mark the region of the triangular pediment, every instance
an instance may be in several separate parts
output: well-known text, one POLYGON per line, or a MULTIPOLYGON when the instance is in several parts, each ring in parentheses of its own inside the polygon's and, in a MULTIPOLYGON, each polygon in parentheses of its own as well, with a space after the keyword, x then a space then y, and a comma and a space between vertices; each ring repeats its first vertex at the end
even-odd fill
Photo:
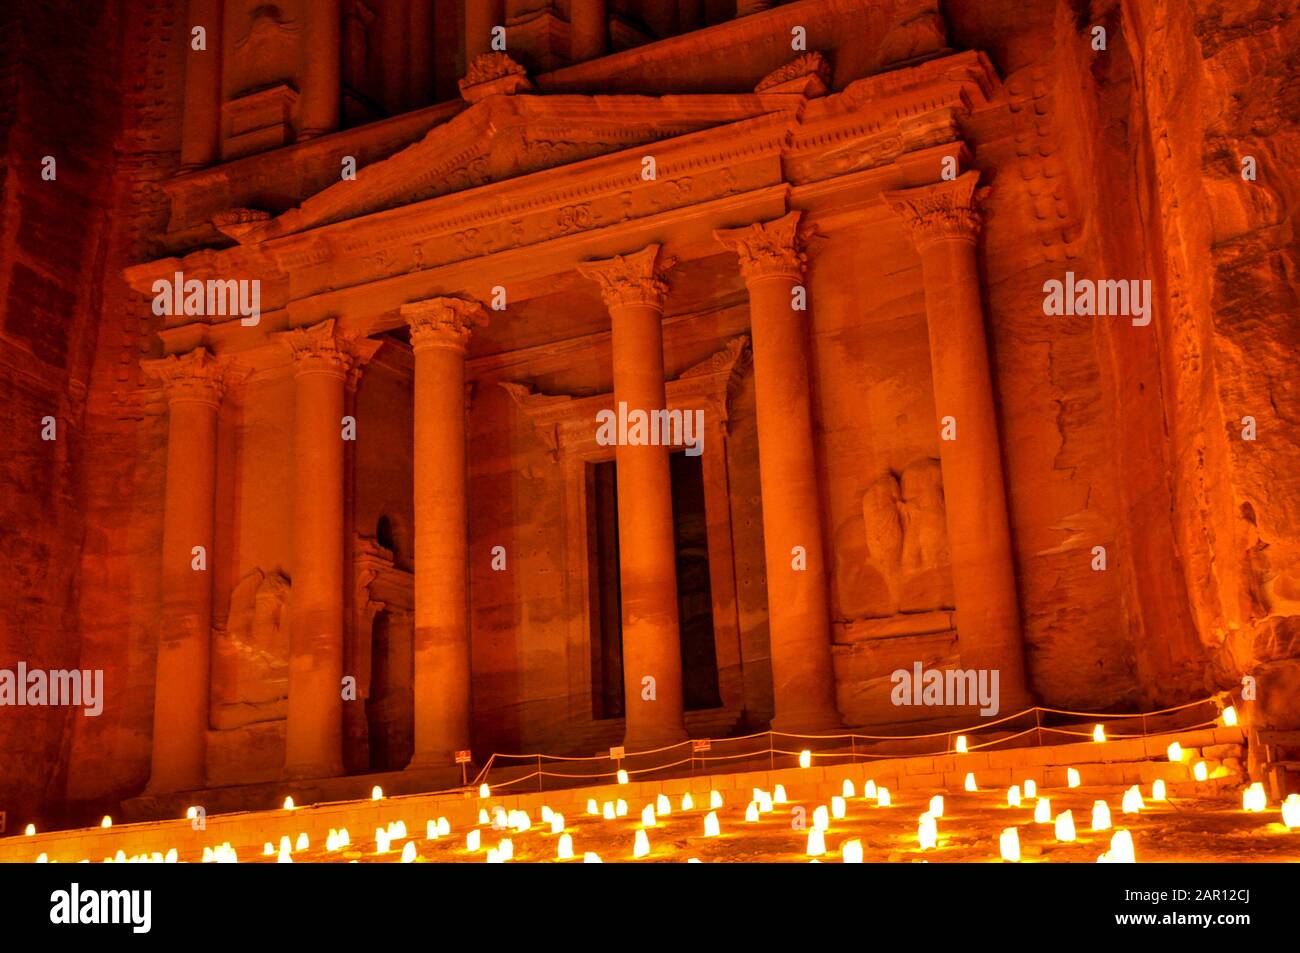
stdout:
POLYGON ((696 95, 660 97, 557 95, 492 96, 473 105, 431 130, 424 138, 386 158, 358 169, 356 179, 339 181, 282 214, 242 232, 240 244, 251 244, 596 157, 781 110, 777 97, 753 95, 696 95))

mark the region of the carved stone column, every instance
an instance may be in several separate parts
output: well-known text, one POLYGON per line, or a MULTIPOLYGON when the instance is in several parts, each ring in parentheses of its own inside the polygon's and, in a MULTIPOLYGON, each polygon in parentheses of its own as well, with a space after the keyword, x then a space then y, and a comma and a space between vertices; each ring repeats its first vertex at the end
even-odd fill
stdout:
POLYGON ((186 35, 186 64, 181 166, 183 171, 204 167, 217 161, 220 151, 221 64, 222 60, 222 0, 190 0, 186 35), (193 49, 193 29, 198 25, 205 30, 205 50, 193 49))
POLYGON ((205 781, 206 734, 209 720, 211 616, 211 567, 214 527, 217 419, 224 388, 222 365, 201 347, 181 357, 173 356, 143 364, 145 374, 163 383, 169 406, 167 466, 161 565, 162 612, 156 671, 151 775, 147 790, 152 794, 202 788, 205 781))
POLYGON ((303 70, 301 97, 301 120, 300 141, 336 131, 339 123, 341 95, 341 0, 313 0, 305 8, 305 27, 303 31, 303 70))
POLYGON ((976 198, 977 172, 968 172, 955 180, 925 187, 884 193, 884 198, 903 222, 920 255, 922 264, 936 412, 940 419, 954 418, 956 439, 939 441, 961 663, 964 668, 998 670, 1001 712, 1005 714, 1031 704, 1026 681, 1017 594, 991 370, 986 338, 977 253, 980 220, 976 198))
POLYGON ((570 38, 571 62, 578 63, 597 58, 605 54, 607 41, 607 17, 605 0, 571 0, 570 9, 570 38))
POLYGON ((478 301, 441 297, 402 305, 401 314, 409 325, 415 360, 414 409, 414 528, 415 598, 414 669, 414 751, 409 768, 451 766, 456 751, 471 748, 471 650, 468 621, 468 524, 465 359, 472 328, 487 323, 486 311, 478 301))
POLYGON ((466 65, 470 64, 476 56, 491 52, 491 32, 494 26, 505 26, 505 0, 465 0, 465 41, 466 65))
POLYGON ((826 564, 815 457, 807 352, 806 311, 795 310, 794 290, 802 281, 804 257, 797 247, 798 211, 777 220, 714 233, 719 242, 736 252, 749 290, 775 713, 773 729, 783 731, 808 731, 835 727, 841 722, 836 711, 826 564))
POLYGON ((285 774, 291 777, 333 777, 343 773, 342 755, 345 557, 345 453, 342 418, 345 412, 345 392, 349 377, 376 352, 381 343, 339 333, 332 318, 311 327, 282 332, 278 338, 292 353, 295 366, 294 481, 292 489, 294 522, 292 581, 292 623, 289 668, 289 692, 286 737, 285 774))
MULTIPOLYGON (((668 446, 619 444, 615 447, 626 726, 625 747, 638 751, 685 740, 674 530, 668 446)), ((597 282, 611 315, 614 405, 626 404, 628 412, 667 410, 661 321, 668 287, 662 275, 672 263, 658 264, 659 245, 651 245, 636 254, 577 266, 580 274, 597 282)))

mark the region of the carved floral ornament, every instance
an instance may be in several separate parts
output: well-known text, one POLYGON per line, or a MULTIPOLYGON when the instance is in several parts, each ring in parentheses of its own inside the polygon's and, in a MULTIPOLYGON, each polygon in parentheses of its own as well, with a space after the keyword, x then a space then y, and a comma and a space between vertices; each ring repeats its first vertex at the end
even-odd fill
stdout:
POLYGON ((194 401, 219 405, 224 394, 227 364, 213 355, 206 348, 200 347, 183 355, 172 355, 159 359, 142 362, 141 366, 145 375, 161 384, 170 402, 194 401))
POLYGON ((369 361, 381 345, 381 342, 338 331, 335 319, 331 318, 312 326, 278 333, 274 336, 290 351, 298 374, 327 373, 346 378, 350 384, 355 385, 362 365, 369 361))
POLYGON ((659 259, 660 244, 653 244, 631 255, 619 255, 607 260, 582 263, 576 267, 579 274, 598 283, 606 306, 612 308, 629 305, 644 305, 662 310, 669 288, 665 275, 676 263, 676 258, 659 259))
POLYGON ((801 212, 794 210, 781 218, 766 222, 760 222, 739 228, 714 230, 714 237, 725 247, 738 253, 742 273, 747 280, 778 276, 798 279, 802 277, 806 256, 800 249, 802 244, 798 229, 801 212))
POLYGON ((915 244, 920 248, 945 240, 959 240, 975 243, 981 224, 980 203, 986 190, 977 190, 979 172, 972 170, 951 181, 918 188, 885 192, 881 195, 896 215, 901 217, 915 244))
POLYGON ((412 348, 417 351, 432 347, 438 347, 466 351, 473 328, 487 326, 488 318, 485 307, 476 300, 451 297, 439 297, 403 304, 399 312, 409 326, 412 348))

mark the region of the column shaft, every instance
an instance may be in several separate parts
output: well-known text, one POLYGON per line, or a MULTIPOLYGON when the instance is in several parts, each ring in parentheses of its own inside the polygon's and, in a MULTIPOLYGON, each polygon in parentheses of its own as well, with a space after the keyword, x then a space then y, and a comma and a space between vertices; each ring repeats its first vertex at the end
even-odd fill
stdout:
POLYGON ((217 418, 222 389, 220 368, 201 348, 180 359, 174 356, 146 364, 145 372, 163 381, 169 397, 169 428, 161 571, 162 611, 156 672, 151 775, 148 790, 155 793, 203 788, 205 781, 206 737, 209 721, 211 614, 211 562, 213 552, 217 418), (196 568, 195 547, 202 547, 202 568, 196 568))
MULTIPOLYGON (((625 746, 633 752, 685 740, 675 545, 668 446, 619 444, 615 447, 626 729, 625 746)), ((653 245, 635 255, 579 266, 579 272, 600 282, 611 315, 613 383, 616 413, 624 403, 629 413, 639 410, 648 413, 667 408, 663 363, 662 317, 666 287, 656 263, 659 246, 653 245)))
POLYGON ((401 312, 410 325, 415 358, 414 415, 415 617, 414 650, 414 750, 410 768, 451 765, 456 751, 471 748, 471 649, 468 614, 468 516, 465 369, 466 348, 473 326, 486 320, 481 304, 456 298, 439 298, 404 305, 401 312))
POLYGON ((181 163, 184 170, 206 167, 219 159, 220 137, 222 34, 222 0, 190 0, 187 28, 185 89, 181 163), (193 29, 201 25, 205 31, 205 50, 193 49, 193 29))
POLYGON ((313 0, 306 8, 305 27, 303 33, 303 66, 300 139, 308 139, 335 131, 339 124, 341 93, 341 23, 340 0, 313 0))
POLYGON ((465 48, 467 69, 475 57, 491 51, 491 32, 493 27, 505 25, 504 0, 465 0, 465 48))
POLYGON ((776 221, 717 233, 719 240, 739 253, 749 292, 764 534, 775 713, 773 728, 784 731, 812 731, 834 727, 841 723, 836 709, 826 565, 811 405, 804 311, 795 310, 793 292, 802 279, 802 256, 796 248, 797 212, 776 221))
POLYGON ((606 52, 607 17, 605 0, 571 0, 570 11, 570 32, 571 62, 576 63, 600 57, 606 52))
POLYGON ((941 467, 962 668, 999 671, 1000 709, 1004 714, 1032 704, 1025 675, 1016 583, 991 370, 986 337, 977 252, 979 221, 974 195, 979 173, 969 172, 956 180, 931 187, 888 193, 884 197, 903 218, 921 254, 936 414, 956 420, 956 440, 939 440, 941 467))

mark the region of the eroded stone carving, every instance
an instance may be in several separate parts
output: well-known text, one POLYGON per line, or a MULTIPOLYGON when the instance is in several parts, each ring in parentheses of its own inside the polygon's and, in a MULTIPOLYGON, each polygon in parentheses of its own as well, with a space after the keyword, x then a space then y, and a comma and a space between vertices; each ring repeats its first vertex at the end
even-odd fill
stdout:
POLYGON ((253 570, 238 581, 231 594, 229 611, 225 626, 214 631, 211 683, 211 722, 214 729, 229 729, 285 717, 287 704, 289 639, 289 579, 277 571, 265 571, 259 568, 253 570))

